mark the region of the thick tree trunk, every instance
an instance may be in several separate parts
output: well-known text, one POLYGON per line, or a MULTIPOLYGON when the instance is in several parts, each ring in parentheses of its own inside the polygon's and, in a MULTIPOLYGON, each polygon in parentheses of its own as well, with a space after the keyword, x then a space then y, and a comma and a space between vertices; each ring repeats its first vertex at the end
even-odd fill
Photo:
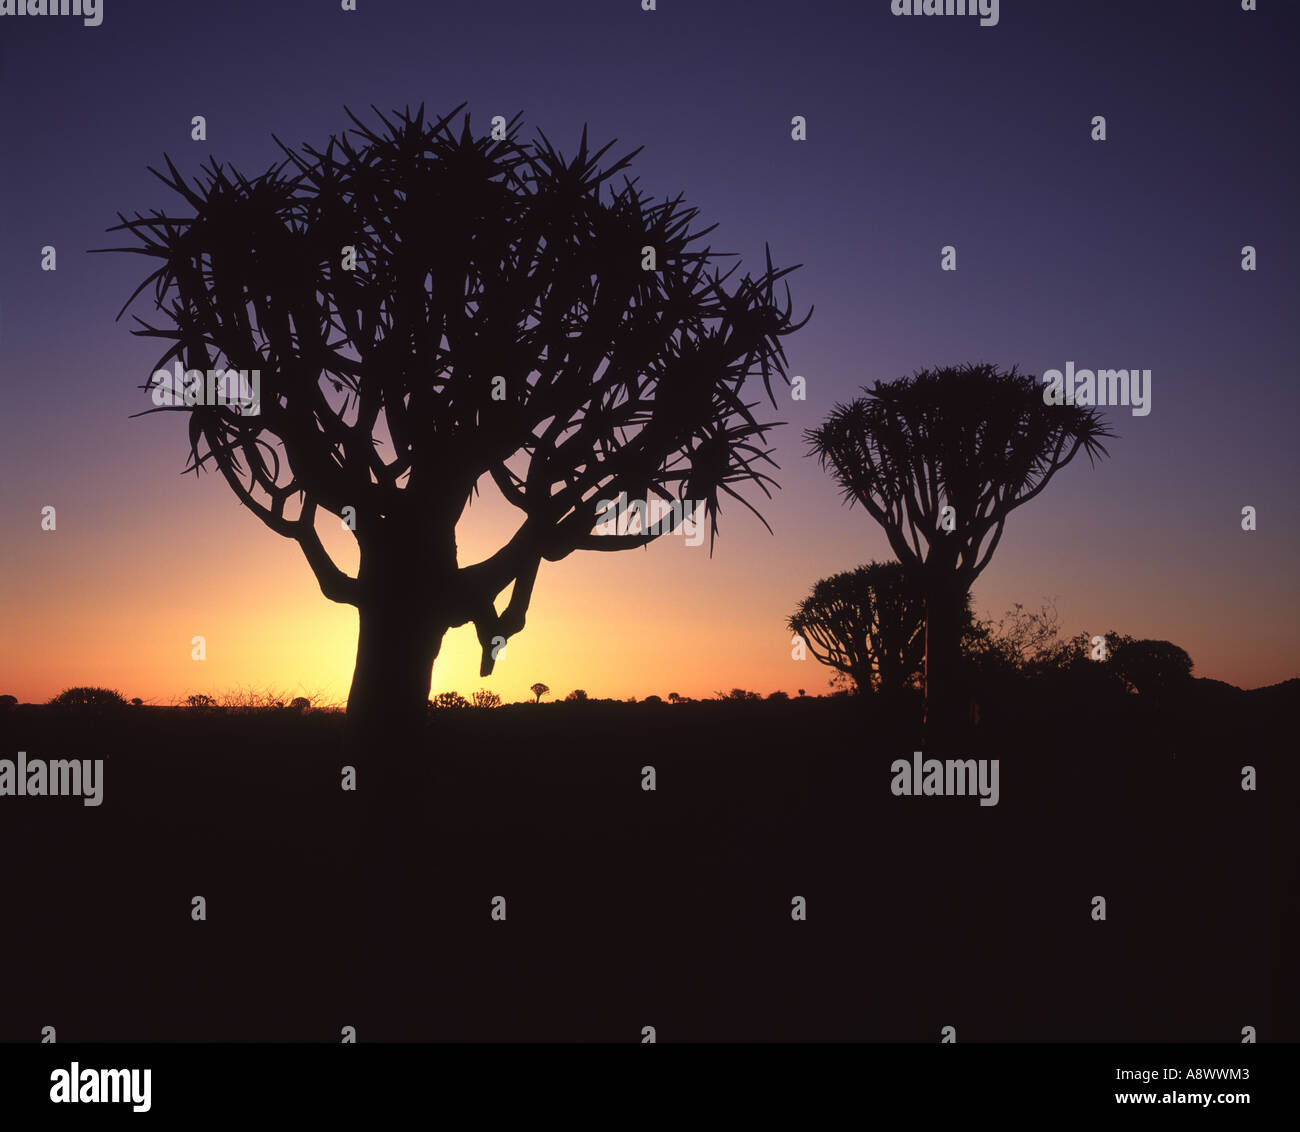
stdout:
POLYGON ((357 577, 359 625, 357 653, 345 728, 345 761, 355 768, 357 814, 358 912, 362 978, 379 1037, 406 1038, 419 1031, 420 1009, 415 991, 430 940, 430 925, 424 921, 424 891, 432 849, 429 833, 435 738, 426 711, 434 663, 450 621, 447 605, 457 571, 453 518, 436 516, 437 499, 412 497, 405 507, 360 522, 357 535, 361 553, 357 577))
POLYGON ((939 582, 930 584, 926 597, 925 673, 925 730, 927 751, 949 753, 961 740, 964 703, 960 674, 960 656, 962 621, 965 591, 955 584, 939 582))
POLYGON ((447 627, 428 611, 412 608, 401 592, 383 595, 360 606, 357 657, 347 708, 348 731, 359 738, 382 733, 406 733, 419 728, 425 716, 433 667, 447 627))
POLYGON ((346 727, 348 752, 358 770, 358 788, 367 817, 363 833, 379 868, 391 868, 392 858, 410 858, 415 832, 425 824, 422 815, 433 738, 426 717, 432 670, 446 628, 435 619, 412 610, 397 592, 390 603, 361 607, 357 661, 349 700, 346 727))
POLYGON ((388 584, 373 585, 359 609, 358 649, 346 718, 346 758, 356 769, 358 811, 358 851, 362 885, 359 929, 368 998, 373 1015, 372 1033, 406 1040, 421 1032, 421 1011, 415 991, 421 977, 421 956, 427 954, 430 926, 422 920, 425 898, 423 890, 430 854, 430 767, 435 751, 435 736, 426 715, 433 667, 447 626, 432 610, 413 603, 413 594, 427 602, 427 589, 412 591, 409 578, 394 577, 388 584))

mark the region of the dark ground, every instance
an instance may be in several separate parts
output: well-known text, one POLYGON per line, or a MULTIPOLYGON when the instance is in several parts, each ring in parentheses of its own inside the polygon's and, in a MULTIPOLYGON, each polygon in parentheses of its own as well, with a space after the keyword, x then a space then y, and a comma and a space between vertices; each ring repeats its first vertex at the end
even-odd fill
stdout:
POLYGON ((913 748, 870 727, 854 702, 531 705, 440 713, 429 732, 417 844, 394 877, 403 896, 399 927, 376 924, 366 901, 383 890, 360 844, 365 765, 355 794, 340 790, 340 717, 240 716, 143 707, 98 716, 21 706, 0 717, 0 758, 105 758, 104 805, 94 809, 68 798, 0 798, 0 850, 3 854, 0 1040, 36 1040, 52 1024, 60 1040, 338 1040, 343 1025, 357 1026, 359 1039, 630 1041, 654 1025, 659 1041, 938 1041, 941 1026, 956 1026, 958 1041, 1240 1041, 1242 1026, 1255 1025, 1260 1041, 1300 1040, 1296 901, 1300 803, 1294 733, 1296 684, 1229 696, 1210 685, 1174 723, 1144 717, 1134 704, 1108 711, 1040 704, 985 726, 969 757, 1001 758, 1001 803, 981 808, 974 798, 896 798, 890 792, 890 763, 913 748), (1242 765, 1258 768, 1258 791, 1240 790, 1242 765), (191 921, 191 897, 207 897, 208 921, 191 921), (490 920, 490 900, 507 897, 507 921, 490 920), (807 922, 791 921, 793 896, 807 898, 807 922), (1093 896, 1107 897, 1107 921, 1090 919, 1093 896), (657 769, 656 792, 640 789, 644 764, 657 769))

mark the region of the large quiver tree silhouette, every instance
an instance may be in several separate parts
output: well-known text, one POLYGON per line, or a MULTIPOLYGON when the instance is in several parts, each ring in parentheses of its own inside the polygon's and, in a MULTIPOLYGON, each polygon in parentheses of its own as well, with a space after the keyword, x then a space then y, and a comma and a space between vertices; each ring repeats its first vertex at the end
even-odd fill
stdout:
POLYGON ((796 329, 788 295, 777 303, 775 285, 790 269, 767 268, 732 285, 712 264, 717 253, 689 248, 709 230, 689 231, 697 212, 676 198, 655 204, 628 179, 610 184, 639 150, 603 167, 584 136, 571 160, 547 142, 521 143, 516 119, 498 139, 450 127, 461 107, 434 123, 408 111, 372 130, 361 122, 321 150, 307 146, 250 180, 213 162, 191 186, 168 160, 163 182, 183 198, 193 214, 120 217, 141 246, 126 248, 161 261, 133 296, 148 286, 172 326, 134 331, 171 341, 158 366, 180 359, 187 368, 261 370, 261 414, 213 404, 163 408, 189 414, 192 471, 214 463, 244 505, 275 532, 298 541, 326 597, 359 608, 359 651, 348 704, 349 723, 367 727, 419 719, 444 632, 472 621, 482 648, 481 674, 489 675, 501 644, 522 629, 540 564, 585 549, 609 551, 644 545, 675 527, 682 509, 652 532, 594 535, 602 499, 700 500, 714 537, 721 496, 748 482, 767 493, 765 430, 745 399, 747 379, 760 377, 773 406, 772 375, 787 381, 780 338, 796 329), (456 525, 485 476, 523 516, 516 532, 494 555, 471 565, 457 562, 456 525), (333 563, 316 532, 319 512, 353 517, 360 569, 350 577, 333 563))
POLYGON ((964 706, 958 685, 965 602, 971 586, 993 556, 1011 511, 1035 498, 1057 472, 1083 450, 1091 461, 1106 453, 1101 439, 1113 436, 1094 407, 1045 404, 1042 389, 1031 376, 981 363, 919 371, 910 377, 864 389, 867 396, 834 408, 824 425, 805 433, 812 452, 839 483, 847 502, 860 504, 883 528, 893 552, 925 598, 925 684, 927 739, 947 743, 958 729, 964 706))

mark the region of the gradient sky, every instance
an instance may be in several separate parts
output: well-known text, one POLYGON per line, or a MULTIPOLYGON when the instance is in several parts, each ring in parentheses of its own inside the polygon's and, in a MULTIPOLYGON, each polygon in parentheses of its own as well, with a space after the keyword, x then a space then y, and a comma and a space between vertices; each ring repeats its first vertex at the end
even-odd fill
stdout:
MULTIPOLYGON (((220 4, 105 0, 102 27, 63 17, 0 18, 0 383, 0 692, 40 701, 71 684, 105 684, 155 703, 240 686, 345 698, 355 655, 356 610, 324 600, 297 548, 241 509, 219 476, 182 477, 187 450, 183 420, 167 414, 132 420, 160 347, 113 318, 148 268, 140 257, 85 254, 125 240, 104 233, 118 213, 174 206, 171 194, 145 170, 168 153, 188 175, 211 156, 254 174, 279 158, 271 136, 320 144, 349 125, 343 111, 425 104, 434 113, 466 101, 477 125, 518 112, 569 153, 586 123, 594 141, 646 147, 633 168, 655 198, 682 192, 717 229, 710 242, 757 269, 767 241, 778 264, 804 264, 789 280, 798 315, 816 306, 810 325, 786 341, 791 373, 806 377, 809 399, 767 411, 783 491, 761 507, 774 536, 740 507, 724 508, 715 554, 668 536, 648 549, 543 563, 526 627, 485 682, 471 626, 450 633, 434 672, 434 690, 490 688, 515 701, 538 679, 560 696, 579 686, 594 696, 708 695, 724 687, 824 691, 830 670, 792 660, 784 620, 816 579, 889 554, 884 534, 806 458, 800 434, 866 383, 937 365, 983 360, 1037 374, 1066 364, 1153 370, 1152 414, 1104 410, 1118 433, 1108 461, 1070 464, 1036 501, 1017 511, 973 594, 981 615, 1055 599, 1063 629, 1171 639, 1192 654, 1196 673, 1253 688, 1300 673, 1297 597, 1297 177, 1295 52, 1300 4, 1266 0, 1251 14, 1234 2, 1003 0, 996 28, 961 17, 892 17, 888 0, 664 0, 649 14, 634 0, 479 0, 464 5, 362 1, 354 14, 331 0, 225 0, 220 4), (1240 247, 1259 248, 1258 272, 1240 271, 1240 247), (944 244, 958 248, 958 272, 938 270, 944 244), (1090 141, 1092 115, 1107 116, 1109 141, 1090 141), (193 114, 207 116, 207 142, 189 140, 193 114), (39 270, 44 244, 57 247, 57 272, 39 270), (1258 531, 1240 530, 1242 506, 1258 508, 1258 531), (39 529, 44 505, 57 506, 57 532, 39 529), (794 114, 807 117, 808 141, 790 140, 794 114), (191 660, 193 635, 206 636, 208 660, 191 660)), ((515 518, 504 506, 475 502, 460 533, 463 563, 489 554, 515 518)))

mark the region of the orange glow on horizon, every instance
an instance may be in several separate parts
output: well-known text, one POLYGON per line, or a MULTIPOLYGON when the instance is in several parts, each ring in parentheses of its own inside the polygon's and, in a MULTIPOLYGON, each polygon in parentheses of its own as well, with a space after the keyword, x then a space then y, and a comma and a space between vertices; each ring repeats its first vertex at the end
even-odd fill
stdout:
MULTIPOLYGON (((149 523, 150 506, 123 508, 120 515, 86 506, 60 509, 58 529, 18 539, 0 613, 7 648, 0 666, 0 692, 40 703, 71 684, 103 685, 154 704, 176 702, 193 693, 218 695, 241 688, 345 702, 355 659, 357 611, 324 599, 296 545, 271 533, 237 505, 217 478, 151 486, 152 504, 200 503, 149 523), (193 637, 205 637, 207 660, 191 660, 193 637)), ((493 690, 507 703, 531 699, 530 684, 544 681, 557 699, 580 687, 596 698, 678 694, 702 699, 731 687, 822 695, 833 672, 813 661, 793 661, 785 618, 817 579, 888 553, 882 534, 827 490, 805 505, 786 492, 764 511, 778 533, 774 539, 740 507, 724 512, 715 554, 669 534, 647 549, 609 553, 579 552, 559 564, 542 563, 525 630, 511 640, 492 677, 480 679, 478 642, 470 625, 449 632, 435 667, 432 692, 493 690)), ((1244 595, 1231 611, 1213 601, 1219 586, 1242 566, 1225 560, 1219 572, 1155 593, 1115 593, 1115 577, 1088 575, 1060 554, 1070 524, 1043 508, 1036 522, 1011 523, 993 565, 975 588, 977 613, 998 616, 1016 600, 1034 609, 1045 598, 1057 597, 1063 633, 1117 631, 1172 640, 1192 653, 1196 673, 1253 688, 1295 675, 1290 625, 1268 614, 1266 599, 1244 595)), ((474 562, 496 549, 517 523, 513 509, 490 498, 475 501, 462 524, 461 561, 474 562)), ((355 570, 355 546, 343 531, 326 538, 342 568, 355 570)))

